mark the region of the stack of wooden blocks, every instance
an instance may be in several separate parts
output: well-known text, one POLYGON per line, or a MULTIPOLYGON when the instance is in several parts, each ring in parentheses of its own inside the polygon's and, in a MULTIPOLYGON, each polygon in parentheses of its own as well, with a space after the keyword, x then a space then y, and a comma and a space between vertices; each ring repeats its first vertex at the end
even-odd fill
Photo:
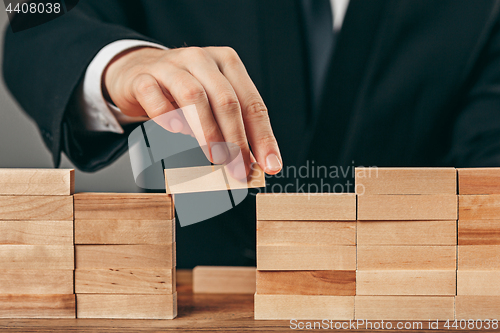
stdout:
POLYGON ((73 208, 74 174, 72 170, 28 169, 0 169, 0 318, 75 318, 75 296, 73 292, 74 254, 73 237, 73 208))
POLYGON ((123 318, 146 319, 174 319, 177 314, 177 302, 175 276, 175 221, 171 196, 164 194, 126 194, 104 193, 84 193, 75 195, 75 248, 76 252, 75 291, 77 295, 77 318, 123 318))

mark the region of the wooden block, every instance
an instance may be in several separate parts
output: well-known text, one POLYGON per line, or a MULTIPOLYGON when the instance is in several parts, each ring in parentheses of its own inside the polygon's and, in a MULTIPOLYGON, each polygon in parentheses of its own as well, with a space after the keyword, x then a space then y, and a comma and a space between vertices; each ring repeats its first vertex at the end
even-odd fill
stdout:
POLYGON ((454 319, 454 296, 355 296, 355 319, 370 320, 441 320, 454 319))
POLYGON ((456 270, 456 246, 358 246, 357 251, 357 269, 360 270, 456 270))
POLYGON ((321 295, 344 296, 354 296, 356 293, 356 272, 354 271, 257 271, 256 290, 257 294, 264 295, 264 294, 273 295, 321 295))
POLYGON ((500 214, 500 195, 459 195, 459 220, 494 220, 499 218, 500 214))
POLYGON ((401 221, 408 220, 457 220, 457 195, 360 195, 358 198, 358 220, 363 220, 367 221, 374 220, 397 220, 401 221))
POLYGON ((0 196, 0 220, 9 221, 37 220, 52 221, 73 221, 73 196, 0 196))
POLYGON ((307 221, 311 220, 338 221, 352 221, 356 220, 356 194, 257 194, 257 220, 303 220, 307 221))
POLYGON ((458 245, 500 245, 500 220, 458 220, 458 245))
POLYGON ((157 193, 79 193, 74 195, 75 201, 74 205, 75 213, 75 220, 173 220, 173 207, 171 195, 157 193))
MULTIPOLYGON (((461 296, 456 296, 456 319, 459 320, 463 319, 466 320, 472 319, 475 320, 482 319, 480 320, 489 319, 498 319, 500 316, 500 296, 461 296)), ((484 321, 483 328, 486 328, 488 323, 484 321)), ((490 324, 490 329, 491 327, 491 321, 490 324)))
POLYGON ((73 221, 0 221, 0 245, 8 244, 12 245, 16 244, 21 245, 73 245, 73 221))
POLYGON ((315 246, 279 246, 257 245, 257 269, 262 270, 356 270, 356 246, 340 246, 336 245, 328 246, 323 245, 315 246))
POLYGON ((467 245, 463 246, 458 246, 458 270, 500 270, 500 245, 467 245))
POLYGON ((58 270, 70 270, 74 269, 74 250, 73 246, 67 245, 0 245, 0 270, 11 269, 38 269, 47 270, 51 269, 58 270))
POLYGON ((456 245, 457 230, 457 221, 357 221, 357 244, 360 245, 450 245, 456 245))
POLYGON ((458 176, 459 194, 463 195, 476 194, 500 194, 500 168, 458 168, 458 176))
POLYGON ((0 195, 21 195, 26 196, 30 195, 43 196, 48 195, 52 196, 56 195, 67 196, 74 194, 74 169, 18 169, 0 169, 0 195))
POLYGON ((209 293, 232 294, 254 294, 256 289, 256 267, 234 267, 212 266, 196 266, 193 270, 193 293, 209 293))
POLYGON ((363 271, 359 270, 356 275, 356 295, 433 295, 440 296, 449 295, 454 296, 456 292, 456 270, 403 270, 395 271, 391 270, 375 271, 363 271))
POLYGON ((500 296, 500 286, 498 282, 500 279, 500 271, 474 271, 459 270, 457 273, 457 295, 466 295, 489 296, 500 296))
POLYGON ((65 270, 37 269, 33 270, 26 266, 26 269, 6 270, 0 270, 0 294, 35 294, 39 295, 44 294, 73 294, 74 283, 73 282, 73 269, 65 270))
POLYGON ((300 295, 263 295, 255 294, 254 299, 254 318, 257 320, 289 320, 293 319, 302 320, 322 320, 326 318, 332 320, 347 320, 354 319, 354 296, 322 296, 300 295))
POLYGON ((75 220, 75 244, 106 244, 110 245, 127 244, 134 245, 145 244, 156 244, 161 245, 172 244, 175 240, 175 220, 82 220, 75 220))
POLYGON ((77 318, 94 318, 117 319, 174 319, 177 315, 177 293, 167 295, 129 295, 95 294, 77 294, 77 318))
POLYGON ((159 269, 155 270, 133 269, 94 269, 90 270, 78 269, 75 272, 75 293, 80 294, 152 294, 172 294, 175 290, 175 269, 159 269))
POLYGON ((55 318, 59 319, 66 318, 75 318, 75 294, 66 294, 64 295, 0 295, 0 318, 55 318))
POLYGON ((168 245, 75 245, 76 265, 76 269, 95 269, 128 268, 171 268, 175 267, 175 243, 168 245))
POLYGON ((356 222, 352 221, 340 222, 310 221, 257 221, 257 244, 260 245, 356 245, 356 222))
POLYGON ((356 193, 365 195, 382 194, 450 194, 457 195, 457 190, 456 186, 457 180, 456 168, 379 168, 381 167, 367 168, 355 168, 355 175, 356 193))

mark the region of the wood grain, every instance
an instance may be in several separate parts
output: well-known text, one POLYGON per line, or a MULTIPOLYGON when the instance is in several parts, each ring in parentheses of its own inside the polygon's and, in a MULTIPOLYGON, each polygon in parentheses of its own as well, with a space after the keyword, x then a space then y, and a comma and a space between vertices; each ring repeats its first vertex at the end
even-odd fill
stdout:
POLYGON ((75 294, 70 294, 68 295, 0 295, 0 318, 75 318, 75 294))
POLYGON ((127 245, 154 244, 161 245, 172 244, 175 240, 175 220, 75 220, 75 244, 84 244, 127 245))
POLYGON ((350 270, 356 270, 356 246, 339 246, 335 245, 327 246, 323 245, 315 246, 279 246, 257 245, 257 269, 260 270, 350 270))
POLYGON ((173 220, 173 207, 171 195, 156 193, 76 193, 74 197, 75 220, 173 220))
POLYGON ((298 246, 305 245, 356 245, 356 222, 352 221, 339 222, 313 221, 257 221, 257 245, 294 245, 298 246))
POLYGON ((196 266, 193 270, 193 293, 207 293, 230 294, 254 294, 256 289, 256 267, 236 267, 214 266, 196 266))
POLYGON ((408 220, 457 220, 457 195, 358 195, 358 220, 363 220, 367 221, 374 220, 397 220, 401 221, 408 220))
POLYGON ((357 269, 360 270, 456 270, 456 246, 357 246, 357 269))
POLYGON ((466 245, 464 246, 458 246, 458 270, 500 270, 500 245, 466 245))
POLYGON ((474 271, 459 270, 457 273, 457 295, 467 295, 490 296, 500 296, 500 286, 498 282, 500 279, 500 271, 474 271))
POLYGON ((499 218, 500 214, 500 195, 459 195, 459 220, 494 220, 499 218))
POLYGON ((73 196, 18 196, 0 196, 0 220, 7 221, 39 220, 52 221, 73 221, 73 196))
POLYGON ((357 221, 357 241, 358 245, 420 245, 424 246, 435 245, 456 245, 457 230, 457 221, 357 221))
POLYGON ((95 269, 128 268, 171 268, 175 267, 175 243, 168 245, 75 245, 76 269, 95 269))
POLYGON ((80 294, 86 293, 93 294, 172 294, 175 290, 175 269, 159 269, 155 270, 135 269, 94 269, 90 270, 80 269, 75 270, 75 293, 80 294))
MULTIPOLYGON (((467 320, 471 319, 475 320, 482 319, 498 319, 500 312, 500 296, 470 296, 460 295, 456 297, 456 319, 459 320, 463 319, 467 320)), ((486 328, 486 323, 484 323, 484 328, 486 328)), ((490 327, 491 329, 491 322, 490 327)))
POLYGON ((463 195, 482 194, 500 194, 500 168, 458 168, 458 172, 459 194, 463 195))
POLYGON ((391 270, 377 271, 364 271, 358 270, 356 276, 356 295, 383 295, 387 296, 404 295, 431 295, 440 296, 449 295, 454 296, 456 292, 456 270, 446 270, 442 271, 436 270, 403 270, 395 271, 391 270))
POLYGON ((77 318, 96 318, 119 319, 174 319, 177 315, 177 293, 167 295, 122 295, 100 294, 77 294, 77 318))
POLYGON ((344 296, 354 296, 356 293, 356 271, 351 271, 257 271, 256 292, 261 295, 267 294, 272 295, 321 295, 344 296))
POLYGON ((13 245, 73 245, 73 221, 0 221, 0 245, 4 245, 8 244, 13 245))
POLYGON ((371 320, 431 320, 441 320, 454 319, 454 296, 355 296, 355 313, 356 319, 371 320))
POLYGON ((289 320, 293 319, 302 320, 321 320, 325 319, 338 320, 345 320, 354 319, 354 296, 322 296, 300 295, 263 295, 255 294, 254 299, 254 318, 257 320, 289 320))
POLYGON ((0 245, 0 270, 11 269, 40 269, 45 270, 49 269, 60 270, 70 270, 74 269, 74 249, 72 245, 0 245))
POLYGON ((458 245, 500 245, 500 220, 458 220, 458 245))
POLYGON ((33 294, 37 295, 46 294, 72 294, 74 288, 73 273, 73 269, 65 270, 37 269, 37 270, 30 269, 27 266, 26 269, 6 270, 0 270, 0 294, 33 294))
POLYGON ((352 221, 356 220, 356 194, 257 194, 257 220, 302 220, 307 221, 312 220, 335 221, 352 221))
POLYGON ((8 169, 2 168, 0 171, 0 195, 21 195, 26 196, 30 195, 43 196, 47 195, 52 196, 56 195, 67 196, 74 194, 74 169, 68 169, 8 169))
POLYGON ((455 168, 382 168, 378 167, 374 168, 358 168, 355 169, 355 175, 356 193, 359 194, 371 195, 376 194, 450 194, 457 195, 457 176, 455 168))

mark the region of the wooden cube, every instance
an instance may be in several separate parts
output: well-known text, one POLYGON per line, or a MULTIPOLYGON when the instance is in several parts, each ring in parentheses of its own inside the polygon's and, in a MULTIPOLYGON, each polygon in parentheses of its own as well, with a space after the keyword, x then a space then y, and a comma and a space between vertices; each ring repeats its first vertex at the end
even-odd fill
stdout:
POLYGON ((459 192, 461 195, 484 194, 500 194, 500 168, 458 168, 458 176, 459 192))
POLYGON ((73 246, 73 221, 34 221, 0 221, 0 246, 3 245, 68 245, 73 246))
POLYGON ((198 293, 236 294, 254 294, 256 289, 256 267, 236 267, 214 266, 196 266, 193 270, 193 292, 198 293))
POLYGON ((467 245, 463 246, 461 244, 458 248, 458 270, 500 270, 500 245, 467 245))
MULTIPOLYGON (((472 319, 475 320, 481 319, 482 320, 489 319, 491 320, 500 318, 500 296, 470 296, 460 295, 456 297, 456 319, 459 320, 463 319, 466 320, 472 319)), ((486 328, 487 322, 483 322, 483 327, 486 328)), ((491 321, 490 324, 490 329, 491 327, 491 321)))
POLYGON ((28 220, 49 221, 73 221, 73 196, 25 196, 17 195, 15 196, 0 196, 0 220, 5 221, 24 221, 28 220))
POLYGON ((56 196, 54 195, 68 196, 74 193, 74 169, 10 169, 0 168, 0 195, 45 196, 56 196))
POLYGON ((500 195, 459 195, 459 220, 494 220, 499 218, 500 214, 500 195))
POLYGON ((458 220, 458 245, 500 245, 500 220, 458 220))
POLYGON ((0 295, 0 318, 55 318, 59 319, 64 318, 75 318, 75 294, 65 294, 63 295, 0 295))

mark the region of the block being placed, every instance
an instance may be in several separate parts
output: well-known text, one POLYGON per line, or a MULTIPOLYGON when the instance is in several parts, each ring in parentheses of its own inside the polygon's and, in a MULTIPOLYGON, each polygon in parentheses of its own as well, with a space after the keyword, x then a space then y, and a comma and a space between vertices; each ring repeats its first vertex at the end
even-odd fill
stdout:
POLYGON ((458 176, 459 194, 463 195, 486 194, 500 194, 500 168, 458 168, 458 176))
POLYGON ((56 196, 54 195, 68 196, 74 194, 74 169, 0 169, 0 195, 47 196, 56 196))
MULTIPOLYGON (((500 296, 472 296, 458 295, 456 298, 456 319, 459 320, 463 319, 465 320, 474 319, 472 320, 497 319, 500 317, 500 296)), ((488 327, 485 325, 489 324, 491 329, 491 322, 484 321, 483 324, 483 328, 488 327)))
POLYGON ((459 220, 494 220, 499 218, 500 214, 500 195, 459 195, 459 220))
POLYGON ((499 283, 500 279, 500 271, 496 270, 488 271, 475 271, 459 270, 457 273, 457 295, 465 295, 488 296, 500 296, 500 287, 499 283))
POLYGON ((459 245, 458 248, 458 270, 500 270, 500 245, 459 245))
POLYGON ((73 269, 60 270, 46 269, 30 269, 28 265, 24 269, 4 270, 0 270, 0 294, 21 294, 40 295, 44 294, 48 295, 61 294, 73 294, 74 285, 73 276, 73 269))
POLYGON ((458 220, 458 245, 500 245, 500 220, 458 220))
POLYGON ((208 293, 231 294, 254 294, 256 289, 256 267, 238 267, 216 266, 196 266, 193 270, 193 293, 208 293))
POLYGON ((55 318, 59 319, 66 318, 70 319, 75 317, 75 294, 66 294, 64 295, 0 295, 0 318, 55 318))
POLYGON ((28 269, 33 270, 38 269, 47 270, 51 269, 58 270, 74 270, 74 247, 71 245, 0 245, 0 270, 13 269, 28 269))
POLYGON ((0 220, 5 221, 24 221, 29 220, 52 221, 73 221, 73 196, 25 196, 18 195, 14 196, 0 196, 0 220))
POLYGON ((0 245, 73 245, 73 221, 0 221, 0 245))

